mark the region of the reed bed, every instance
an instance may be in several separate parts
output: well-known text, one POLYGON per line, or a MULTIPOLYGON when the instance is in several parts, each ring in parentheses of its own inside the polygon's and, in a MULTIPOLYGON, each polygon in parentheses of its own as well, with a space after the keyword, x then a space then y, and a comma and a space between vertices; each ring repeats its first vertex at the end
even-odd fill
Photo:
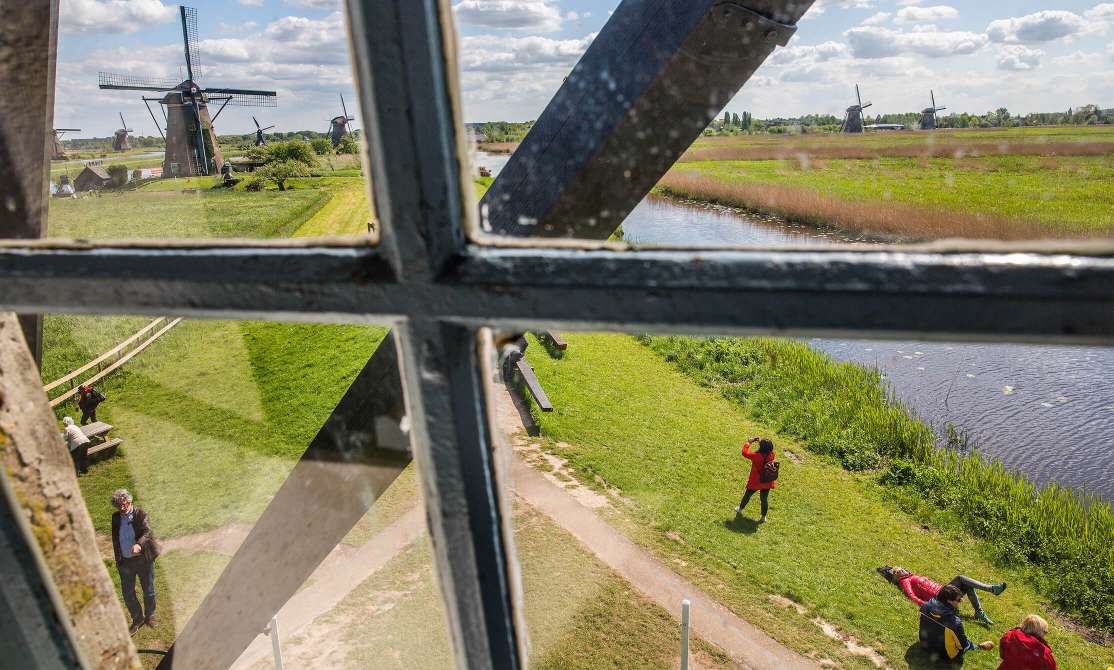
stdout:
POLYGON ((820 227, 831 227, 871 236, 918 240, 955 237, 971 239, 1018 240, 1069 237, 1068 231, 1051 229, 1038 223, 983 214, 975 214, 937 209, 889 201, 855 201, 827 195, 810 188, 775 184, 757 184, 722 180, 713 176, 687 170, 672 170, 659 182, 658 189, 667 195, 687 199, 710 202, 757 212, 776 214, 792 221, 820 227))
POLYGON ((697 382, 744 406, 755 419, 802 442, 809 450, 838 460, 850 471, 878 471, 882 482, 905 494, 924 513, 951 513, 969 532, 989 543, 996 560, 1028 567, 1035 583, 1059 606, 1086 625, 1114 633, 1114 514, 1108 501, 1055 485, 1040 487, 996 462, 965 450, 939 448, 937 435, 907 407, 897 400, 876 369, 836 361, 801 342, 772 339, 642 337, 642 342, 697 382))
POLYGON ((887 158, 961 159, 971 157, 996 156, 1101 156, 1114 155, 1114 142, 1018 142, 1002 141, 994 142, 981 141, 962 143, 919 143, 884 145, 862 145, 803 143, 788 143, 781 145, 738 146, 705 146, 692 148, 680 158, 678 162, 784 160, 834 160, 838 159, 867 160, 887 158))

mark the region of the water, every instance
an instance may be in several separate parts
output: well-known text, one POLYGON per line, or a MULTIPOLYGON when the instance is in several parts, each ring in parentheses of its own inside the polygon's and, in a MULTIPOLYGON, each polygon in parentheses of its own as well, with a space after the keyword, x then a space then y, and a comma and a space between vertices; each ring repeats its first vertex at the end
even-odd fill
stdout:
MULTIPOLYGON (((976 449, 1041 483, 1058 482, 1114 500, 1114 348, 1042 346, 1006 344, 945 344, 929 342, 813 339, 809 344, 839 360, 878 367, 892 386, 897 396, 943 435, 948 422, 967 433, 976 449)), ((638 243, 694 247, 720 247, 730 245, 819 245, 860 241, 792 225, 773 217, 754 217, 723 208, 681 203, 651 196, 641 203, 623 223, 625 240, 638 243)), ((481 153, 477 161, 497 174, 508 158, 481 153)))

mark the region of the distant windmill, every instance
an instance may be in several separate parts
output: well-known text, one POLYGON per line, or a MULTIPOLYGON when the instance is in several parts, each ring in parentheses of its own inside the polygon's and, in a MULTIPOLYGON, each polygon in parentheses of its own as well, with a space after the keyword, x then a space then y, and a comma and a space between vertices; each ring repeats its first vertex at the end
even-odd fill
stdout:
POLYGON ((257 146, 262 146, 266 145, 264 133, 268 130, 274 129, 275 125, 273 125, 266 127, 261 127, 255 116, 252 116, 254 122, 257 128, 255 144, 257 146))
POLYGON ((167 92, 163 98, 144 98, 145 102, 159 102, 165 107, 164 114, 166 122, 166 149, 162 174, 167 177, 219 174, 224 162, 213 123, 227 105, 251 107, 272 107, 276 105, 276 93, 271 91, 225 88, 202 88, 197 80, 201 77, 198 43, 197 14, 193 8, 181 6, 180 11, 187 78, 178 84, 171 81, 117 74, 99 73, 99 88, 106 89, 167 92), (216 115, 210 116, 208 103, 224 101, 216 115))
POLYGON ((342 106, 343 115, 334 117, 330 122, 329 137, 334 147, 339 145, 343 137, 350 134, 349 123, 355 119, 348 114, 343 97, 341 93, 340 98, 342 106))
POLYGON ((935 130, 938 126, 937 112, 948 109, 945 107, 938 107, 935 101, 934 92, 930 88, 930 97, 932 102, 932 106, 923 110, 920 125, 921 130, 935 130))
POLYGON ((128 129, 122 113, 120 113, 120 118, 122 125, 121 129, 115 131, 113 142, 113 150, 119 152, 132 150, 129 140, 129 133, 134 131, 128 129))
POLYGON ((855 89, 858 104, 847 107, 846 114, 841 131, 842 133, 855 133, 860 134, 864 132, 863 110, 873 105, 869 102, 864 105, 862 101, 859 87, 856 83, 855 89))
POLYGON ((78 132, 82 129, 62 128, 52 130, 51 160, 65 160, 67 156, 61 141, 63 135, 67 132, 78 132))

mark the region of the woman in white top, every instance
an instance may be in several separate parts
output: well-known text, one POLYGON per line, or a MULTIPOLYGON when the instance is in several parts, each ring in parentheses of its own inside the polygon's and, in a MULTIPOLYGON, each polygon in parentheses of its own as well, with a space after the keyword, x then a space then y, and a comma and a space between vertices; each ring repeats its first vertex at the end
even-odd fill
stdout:
POLYGON ((72 458, 73 458, 77 472, 83 474, 87 472, 88 449, 91 442, 79 426, 75 425, 74 421, 71 417, 67 416, 62 419, 65 426, 63 434, 72 458))

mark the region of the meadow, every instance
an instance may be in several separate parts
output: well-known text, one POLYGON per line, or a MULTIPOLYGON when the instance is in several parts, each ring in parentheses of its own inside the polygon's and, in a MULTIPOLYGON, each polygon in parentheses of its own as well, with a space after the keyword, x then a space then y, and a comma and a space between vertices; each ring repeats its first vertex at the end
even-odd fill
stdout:
POLYGON ((659 184, 659 192, 681 198, 713 202, 743 209, 777 214, 794 221, 886 237, 915 240, 955 237, 1015 240, 1041 238, 1109 238, 1114 236, 1114 194, 1108 185, 1114 181, 1114 127, 1094 127, 882 133, 819 136, 745 135, 699 139, 659 184))
MULTIPOLYGON (((841 417, 826 409, 832 394, 849 393, 848 406, 860 403, 869 423, 888 410, 869 403, 870 389, 858 394, 834 381, 854 376, 829 366, 816 371, 834 380, 814 395, 791 400, 795 385, 777 398, 794 406, 784 417, 738 400, 755 389, 777 395, 780 380, 752 349, 753 360, 709 353, 706 358, 754 366, 752 378, 716 377, 714 365, 697 374, 695 365, 685 362, 683 340, 653 340, 646 344, 626 335, 567 334, 569 348, 559 360, 538 354, 530 358, 556 407, 553 413, 533 413, 550 456, 566 460, 579 480, 608 496, 618 511, 607 519, 740 615, 790 647, 816 658, 830 658, 846 668, 874 668, 873 662, 825 634, 817 619, 883 655, 893 668, 934 668, 916 648, 918 618, 915 607, 874 571, 878 565, 901 565, 944 581, 959 573, 1010 583, 1004 595, 983 600, 996 625, 986 628, 974 623, 968 606, 963 610, 972 639, 996 639, 1029 612, 1041 612, 1053 622, 1051 641, 1063 668, 1103 667, 1112 657, 1110 648, 1087 640, 1071 617, 1061 614, 1043 580, 1024 562, 1004 561, 998 547, 972 534, 961 516, 945 507, 910 506, 910 498, 882 481, 879 456, 869 455, 870 433, 861 436, 859 449, 826 451, 797 436, 788 414, 803 424, 809 415, 834 431, 841 417), (757 524, 757 500, 739 520, 734 513, 749 466, 738 454, 744 438, 755 434, 773 437, 783 466, 767 523, 757 524)), ((966 668, 997 668, 996 653, 968 653, 966 668)), ((917 436, 921 429, 913 423, 893 432, 892 438, 917 436)))

